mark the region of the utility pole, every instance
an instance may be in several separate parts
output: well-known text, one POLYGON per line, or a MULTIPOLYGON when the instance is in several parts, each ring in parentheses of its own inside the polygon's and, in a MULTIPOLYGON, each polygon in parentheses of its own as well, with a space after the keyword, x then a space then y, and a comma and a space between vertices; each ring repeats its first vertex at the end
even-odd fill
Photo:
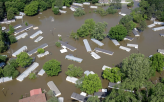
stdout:
POLYGON ((5 97, 6 95, 3 90, 5 89, 3 87, 2 91, 4 95, 5 97))

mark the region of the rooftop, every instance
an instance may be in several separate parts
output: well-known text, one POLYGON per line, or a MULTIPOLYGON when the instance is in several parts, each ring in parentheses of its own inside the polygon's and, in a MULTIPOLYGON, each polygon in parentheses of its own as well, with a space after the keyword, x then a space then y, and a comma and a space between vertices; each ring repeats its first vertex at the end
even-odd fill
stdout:
POLYGON ((41 88, 37 89, 34 89, 30 91, 30 96, 37 95, 38 94, 42 94, 42 92, 41 88))
POLYGON ((33 96, 25 98, 19 100, 19 102, 46 102, 46 98, 44 93, 40 94, 34 95, 33 96))

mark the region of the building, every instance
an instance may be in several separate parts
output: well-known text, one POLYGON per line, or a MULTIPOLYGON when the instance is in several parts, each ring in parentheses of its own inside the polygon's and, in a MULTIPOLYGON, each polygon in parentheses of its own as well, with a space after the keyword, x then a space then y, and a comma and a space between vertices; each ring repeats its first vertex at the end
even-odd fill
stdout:
POLYGON ((132 31, 135 36, 140 36, 138 32, 134 29, 132 31))
POLYGON ((92 38, 91 40, 95 43, 100 46, 101 46, 105 45, 101 42, 97 40, 92 38))
POLYGON ((109 4, 111 2, 108 0, 99 0, 98 3, 105 4, 109 4))
POLYGON ((25 98, 19 100, 19 102, 46 102, 46 100, 45 93, 43 93, 41 94, 33 95, 33 96, 25 98))
POLYGON ((75 51, 76 49, 76 48, 62 41, 58 41, 60 42, 62 46, 64 46, 68 49, 72 51, 75 51))
POLYGON ((42 92, 41 88, 37 89, 34 89, 30 91, 30 96, 37 95, 38 94, 42 94, 42 92))
POLYGON ((106 50, 98 48, 95 48, 94 51, 96 52, 100 52, 105 54, 112 55, 115 53, 107 50, 106 50))
POLYGON ((71 98, 79 101, 80 102, 86 102, 87 101, 87 97, 84 96, 76 93, 74 91, 71 96, 71 98))
POLYGON ((66 55, 65 58, 66 59, 74 61, 81 63, 83 60, 83 59, 75 57, 71 55, 66 55))
POLYGON ((29 25, 27 26, 22 28, 14 32, 15 34, 13 35, 16 35, 26 30, 28 30, 33 27, 33 25, 29 25))
POLYGON ((87 40, 88 39, 84 39, 83 41, 86 48, 87 52, 91 52, 92 51, 90 46, 87 40))
POLYGON ((56 97, 60 95, 61 95, 61 93, 54 83, 53 81, 49 81, 47 84, 50 89, 52 90, 56 97))
POLYGON ((21 53, 22 52, 26 51, 27 50, 27 46, 24 46, 22 47, 11 55, 14 57, 15 57, 21 53))
POLYGON ((126 40, 132 41, 134 38, 127 36, 123 39, 126 40))
POLYGON ((29 37, 32 39, 39 35, 40 34, 44 33, 40 30, 38 31, 29 37))

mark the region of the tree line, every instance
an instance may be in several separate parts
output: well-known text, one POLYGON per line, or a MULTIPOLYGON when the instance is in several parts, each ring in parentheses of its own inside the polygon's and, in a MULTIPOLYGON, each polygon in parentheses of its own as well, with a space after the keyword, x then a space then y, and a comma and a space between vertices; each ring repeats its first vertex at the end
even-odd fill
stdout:
POLYGON ((54 6, 60 7, 58 8, 61 9, 63 5, 64 6, 70 7, 70 4, 71 6, 73 2, 75 2, 82 3, 87 1, 89 2, 96 3, 99 1, 97 0, 0 0, 0 20, 4 20, 2 19, 7 18, 8 20, 13 19, 15 15, 19 14, 19 12, 25 12, 26 15, 31 16, 38 14, 39 10, 41 12, 45 10, 47 10, 47 9, 52 7, 53 10, 54 6))

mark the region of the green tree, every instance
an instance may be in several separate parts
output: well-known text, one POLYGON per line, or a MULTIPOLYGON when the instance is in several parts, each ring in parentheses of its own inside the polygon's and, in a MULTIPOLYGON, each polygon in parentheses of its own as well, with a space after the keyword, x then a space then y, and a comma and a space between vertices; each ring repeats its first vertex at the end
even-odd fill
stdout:
POLYGON ((61 70, 61 65, 59 61, 53 59, 51 60, 50 60, 43 65, 43 69, 44 69, 48 76, 57 76, 61 70))
POLYGON ((7 58, 6 56, 0 55, 0 62, 6 62, 7 58))
POLYGON ((3 77, 3 70, 0 66, 0 78, 3 77))
POLYGON ((11 77, 12 75, 12 79, 13 78, 17 77, 19 73, 14 66, 10 65, 6 65, 3 70, 3 73, 4 77, 11 77))
POLYGON ((132 7, 134 4, 133 0, 132 2, 127 4, 127 7, 132 7))
POLYGON ((39 2, 39 9, 44 11, 45 10, 47 9, 47 3, 43 1, 39 2))
POLYGON ((7 46, 5 45, 4 41, 0 40, 0 51, 1 53, 7 50, 7 46))
POLYGON ((17 56, 16 62, 17 62, 19 66, 24 67, 31 65, 33 59, 29 57, 29 56, 26 52, 22 52, 18 55, 17 56))
POLYGON ((18 42, 17 41, 14 35, 10 35, 9 38, 11 44, 16 43, 14 42, 18 42))
POLYGON ((154 54, 150 59, 152 61, 151 65, 154 69, 155 70, 159 72, 163 71, 164 63, 164 56, 162 54, 158 53, 154 54))
POLYGON ((86 74, 82 83, 82 89, 88 94, 93 94, 94 92, 98 92, 98 90, 102 88, 102 84, 100 79, 99 78, 97 74, 90 74, 87 76, 86 74))
POLYGON ((84 91, 82 85, 83 79, 84 81, 84 76, 82 77, 76 81, 75 87, 76 86, 78 89, 79 87, 81 91, 84 91))
POLYGON ((39 3, 36 1, 32 1, 31 3, 25 6, 24 11, 26 15, 31 16, 32 16, 38 13, 38 9, 39 3))
POLYGON ((92 0, 92 2, 93 4, 98 3, 98 0, 92 0))
POLYGON ((107 13, 103 8, 99 7, 98 10, 97 8, 95 12, 101 15, 102 16, 106 16, 107 14, 107 13))
POLYGON ((82 77, 83 73, 83 72, 82 68, 75 66, 72 64, 71 63, 68 67, 68 70, 64 73, 66 73, 66 75, 73 77, 82 77))
POLYGON ((63 0, 56 0, 55 2, 56 6, 60 9, 62 9, 63 4, 63 0))
POLYGON ((79 38, 78 34, 72 31, 70 36, 74 39, 76 40, 80 39, 79 38))
POLYGON ((29 79, 36 79, 36 74, 34 73, 30 73, 29 75, 29 79))
POLYGON ((56 42, 55 44, 58 48, 59 46, 60 48, 61 44, 60 42, 56 42))
POLYGON ((85 11, 83 9, 79 8, 75 10, 77 11, 74 12, 74 16, 78 16, 77 17, 85 15, 85 11))
POLYGON ((112 6, 111 7, 107 7, 109 8, 105 11, 109 14, 113 14, 117 13, 117 9, 113 9, 115 8, 112 6))
POLYGON ((44 49, 40 48, 38 48, 37 51, 39 54, 44 53, 46 51, 44 49))
POLYGON ((122 72, 124 75, 123 74, 123 79, 125 79, 125 82, 129 84, 129 87, 133 87, 131 89, 135 88, 138 89, 144 86, 146 81, 155 73, 152 67, 150 66, 151 64, 150 60, 147 57, 146 59, 144 55, 139 53, 140 54, 133 53, 135 54, 132 54, 128 57, 123 60, 122 63, 122 72))
POLYGON ((53 91, 51 90, 50 89, 47 93, 48 96, 53 97, 54 95, 53 91))
POLYGON ((0 2, 0 20, 2 20, 4 16, 4 9, 3 2, 0 2))
POLYGON ((115 67, 111 69, 110 68, 106 68, 103 72, 103 73, 102 77, 109 80, 110 82, 117 83, 119 81, 121 81, 121 73, 119 68, 117 67, 115 67))
POLYGON ((10 35, 14 33, 15 29, 14 28, 12 25, 9 25, 9 30, 8 34, 10 35))
POLYGON ((139 24, 138 30, 143 31, 145 31, 143 30, 147 28, 147 26, 146 21, 144 20, 142 20, 139 24))
POLYGON ((127 29, 122 25, 116 25, 115 27, 111 27, 111 28, 108 35, 113 39, 115 39, 119 41, 122 41, 123 39, 127 34, 127 29))
POLYGON ((104 34, 106 26, 107 28, 107 23, 106 22, 100 23, 102 22, 98 22, 95 26, 95 28, 92 32, 91 34, 91 38, 94 38, 98 40, 102 40, 108 35, 104 34))
POLYGON ((54 96, 50 98, 47 102, 59 102, 57 98, 57 97, 54 96))
POLYGON ((52 11, 53 11, 55 15, 59 14, 59 8, 58 7, 54 7, 53 9, 52 7, 52 11))
POLYGON ((25 25, 28 26, 28 24, 29 23, 25 22, 25 25))
POLYGON ((87 100, 87 102, 100 102, 99 98, 97 97, 99 96, 92 96, 91 98, 90 96, 87 100))
POLYGON ((19 67, 18 66, 18 62, 17 64, 16 59, 11 59, 13 60, 9 60, 8 63, 10 65, 14 67, 15 68, 19 67))
POLYGON ((7 13, 7 19, 9 20, 13 19, 15 15, 14 14, 13 10, 8 10, 7 13))

